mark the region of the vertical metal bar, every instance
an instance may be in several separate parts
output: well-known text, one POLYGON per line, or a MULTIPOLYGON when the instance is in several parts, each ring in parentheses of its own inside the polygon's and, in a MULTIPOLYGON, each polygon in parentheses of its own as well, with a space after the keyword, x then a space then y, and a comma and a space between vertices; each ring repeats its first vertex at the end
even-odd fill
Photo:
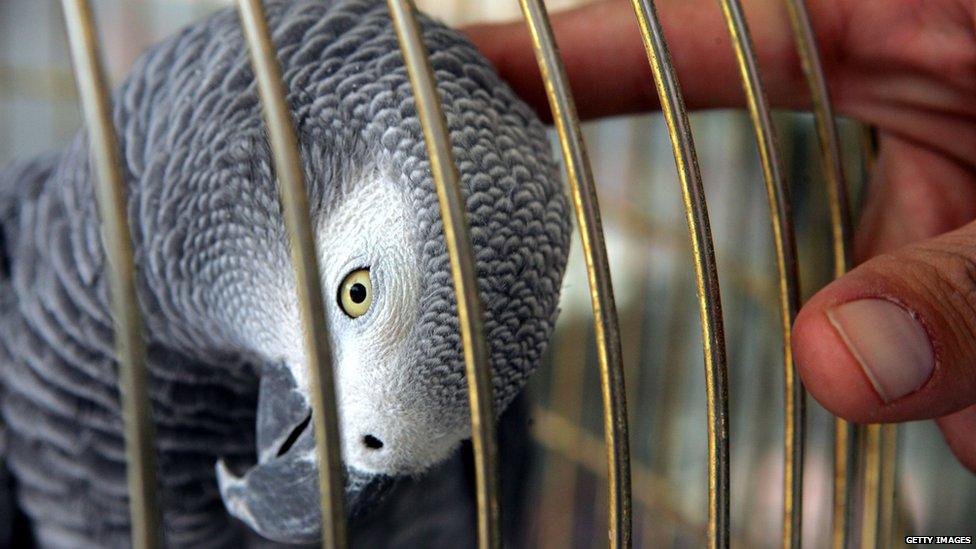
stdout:
POLYGON ((727 367, 718 277, 706 203, 691 131, 678 82, 675 77, 670 55, 652 0, 632 0, 653 74, 663 113, 668 126, 674 156, 682 189, 685 212, 691 238, 695 268, 704 351, 707 402, 709 463, 708 468, 708 542, 710 548, 729 547, 729 442, 727 378, 727 367))
POLYGON ((152 548, 161 546, 160 511, 157 493, 155 448, 141 318, 137 296, 137 283, 130 232, 127 221, 121 160, 112 118, 109 92, 90 5, 87 0, 62 0, 71 54, 90 145, 95 194, 101 225, 101 234, 108 264, 108 280, 112 314, 115 324, 115 340, 120 379, 132 545, 138 548, 152 548))
POLYGON ((313 413, 313 423, 319 467, 319 484, 322 521, 323 547, 340 548, 346 546, 346 517, 344 509, 344 494, 340 455, 340 441, 335 389, 321 280, 299 150, 280 70, 261 0, 238 0, 238 7, 245 38, 248 46, 262 104, 276 171, 286 228, 288 232, 303 330, 304 348, 310 376, 310 394, 313 413))
MULTIPOLYGON (((896 447, 896 426, 888 424, 871 424, 863 427, 865 431, 864 444, 860 451, 864 452, 865 459, 864 476, 862 487, 861 548, 890 547, 891 523, 893 519, 894 474, 896 447), (884 539, 889 539, 889 544, 883 543, 884 539)), ((860 131, 865 177, 869 179, 877 161, 877 136, 874 128, 869 125, 861 125, 860 131)))
POLYGON ((796 373, 792 355, 791 330, 800 302, 796 247, 789 191, 784 175, 782 160, 767 98, 763 86, 747 23, 739 0, 719 0, 732 39, 752 122, 756 136, 769 206, 777 261, 781 323, 784 354, 785 409, 784 448, 784 512, 782 528, 782 545, 786 548, 798 548, 801 544, 802 494, 804 437, 805 393, 796 373))
POLYGON ((880 424, 871 424, 864 426, 865 440, 863 448, 865 461, 862 499, 861 534, 860 548, 865 549, 873 549, 877 547, 880 503, 880 491, 882 460, 882 430, 880 424))
POLYGON ((834 463, 832 525, 832 549, 846 549, 850 545, 852 537, 854 492, 856 485, 858 454, 857 450, 860 428, 855 424, 839 418, 834 419, 834 463))
POLYGON ((803 0, 785 0, 789 12, 795 40, 802 66, 811 94, 818 138, 821 149, 829 201, 835 269, 835 277, 840 277, 851 268, 850 250, 852 226, 847 186, 842 164, 842 156, 831 102, 812 26, 803 0))
POLYGON ((592 171, 581 133, 575 104, 546 10, 542 0, 520 0, 520 5, 532 38, 534 48, 563 153, 565 168, 573 199, 584 255, 592 305, 603 401, 604 430, 608 468, 608 511, 609 541, 611 547, 629 547, 631 543, 631 494, 630 461, 625 386, 618 318, 613 292, 603 229, 592 171))
POLYGON ((501 547, 500 518, 497 482, 497 445, 494 434, 494 411, 488 352, 484 333, 482 304, 478 292, 474 260, 465 207, 446 123, 432 70, 413 4, 410 0, 387 0, 410 79, 427 147, 432 172, 438 196, 455 289, 463 345, 471 413, 472 437, 477 490, 478 532, 479 547, 483 549, 501 547))
MULTIPOLYGON (((852 226, 847 185, 843 170, 840 146, 831 103, 815 37, 804 0, 785 0, 798 52, 811 95, 818 137, 826 180, 831 222, 835 279, 843 275, 851 268, 851 248, 852 226)), ((835 418, 833 514, 832 521, 832 544, 834 549, 844 549, 849 545, 851 533, 853 492, 856 478, 856 456, 855 445, 857 426, 840 418, 835 418)))
POLYGON ((896 483, 898 424, 884 424, 881 429, 882 447, 882 471, 879 492, 880 505, 879 510, 877 548, 893 547, 894 542, 896 495, 896 483))

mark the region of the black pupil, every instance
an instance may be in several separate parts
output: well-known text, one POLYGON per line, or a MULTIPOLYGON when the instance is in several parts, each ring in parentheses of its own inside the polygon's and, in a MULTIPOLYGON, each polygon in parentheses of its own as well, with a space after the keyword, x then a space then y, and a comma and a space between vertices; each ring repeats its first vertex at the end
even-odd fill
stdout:
POLYGON ((364 302, 367 296, 367 291, 365 287, 362 283, 355 283, 350 287, 349 292, 350 297, 353 302, 358 304, 364 302))

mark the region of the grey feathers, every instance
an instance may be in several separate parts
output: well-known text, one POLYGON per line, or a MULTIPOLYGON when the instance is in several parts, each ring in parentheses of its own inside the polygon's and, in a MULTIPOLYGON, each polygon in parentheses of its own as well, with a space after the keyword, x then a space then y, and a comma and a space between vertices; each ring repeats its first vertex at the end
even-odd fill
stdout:
MULTIPOLYGON (((146 52, 113 98, 128 191, 128 207, 140 276, 140 299, 145 315, 167 542, 174 546, 238 546, 244 534, 224 510, 213 474, 215 462, 254 463, 258 382, 264 368, 272 367, 293 302, 290 293, 269 291, 293 286, 286 241, 258 99, 235 11, 222 10, 146 52)), ((0 282, 0 417, 7 441, 4 458, 18 485, 18 499, 44 545, 64 547, 127 546, 128 524, 122 432, 103 257, 93 201, 86 140, 82 132, 65 150, 0 172, 0 225, 7 275, 0 282)), ((266 5, 300 142, 315 223, 327 224, 346 197, 379 176, 393 181, 410 206, 417 264, 409 267, 422 274, 416 323, 406 336, 420 405, 435 411, 447 434, 466 428, 468 413, 452 282, 427 156, 405 71, 383 2, 361 0, 331 2, 268 1, 266 5)), ((542 125, 459 34, 424 17, 424 34, 437 76, 467 202, 492 358, 494 389, 500 411, 515 396, 541 357, 553 326, 570 231, 567 206, 542 125)))

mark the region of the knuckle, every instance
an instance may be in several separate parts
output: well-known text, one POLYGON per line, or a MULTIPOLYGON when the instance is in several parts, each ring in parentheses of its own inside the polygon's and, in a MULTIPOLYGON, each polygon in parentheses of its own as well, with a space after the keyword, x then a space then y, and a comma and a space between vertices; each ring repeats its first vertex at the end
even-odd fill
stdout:
POLYGON ((948 234, 948 236, 939 240, 939 248, 933 248, 931 252, 935 255, 935 264, 937 275, 943 285, 950 295, 961 301, 969 318, 973 318, 976 311, 976 242, 969 241, 965 242, 948 234))
POLYGON ((930 300, 936 307, 945 329, 952 338, 962 357, 976 357, 976 240, 971 236, 950 234, 917 248, 914 260, 909 262, 913 266, 914 276, 918 283, 912 286, 927 293, 930 300))

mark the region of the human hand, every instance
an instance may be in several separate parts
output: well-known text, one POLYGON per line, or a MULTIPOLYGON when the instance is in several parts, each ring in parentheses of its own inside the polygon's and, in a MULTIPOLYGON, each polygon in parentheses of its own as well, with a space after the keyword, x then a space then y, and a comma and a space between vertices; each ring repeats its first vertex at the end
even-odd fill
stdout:
MULTIPOLYGON (((878 128, 879 154, 855 242, 855 257, 862 264, 812 297, 800 311, 793 328, 794 356, 806 388, 823 406, 843 418, 862 423, 897 422, 934 418, 959 461, 976 473, 976 24, 976 0, 807 0, 835 110, 878 128)), ((552 21, 581 117, 588 118, 649 110, 659 105, 630 1, 608 0, 555 15, 552 21)), ((716 0, 660 0, 656 1, 688 108, 743 107, 745 102, 728 33, 716 0)), ((811 101, 795 49, 784 0, 743 0, 770 103, 779 108, 809 109, 811 101)), ((517 92, 547 118, 548 108, 528 33, 522 21, 506 24, 473 26, 464 30, 517 92)))

